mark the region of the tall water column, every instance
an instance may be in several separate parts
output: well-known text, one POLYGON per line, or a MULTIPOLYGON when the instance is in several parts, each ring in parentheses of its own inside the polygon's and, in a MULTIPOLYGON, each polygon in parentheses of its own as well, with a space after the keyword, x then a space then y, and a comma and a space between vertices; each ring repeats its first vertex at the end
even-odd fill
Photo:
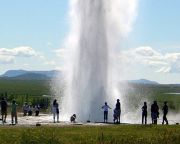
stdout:
POLYGON ((64 97, 62 99, 61 114, 68 117, 74 113, 76 114, 79 121, 85 121, 89 119, 92 121, 98 121, 102 120, 103 116, 103 112, 101 108, 105 101, 113 103, 112 107, 114 107, 116 98, 120 97, 119 93, 116 97, 110 92, 112 89, 112 83, 108 77, 113 75, 111 70, 112 69, 112 60, 110 57, 113 48, 115 49, 121 36, 129 31, 129 28, 133 19, 129 18, 129 14, 134 12, 134 6, 128 7, 130 5, 130 1, 134 3, 138 0, 75 0, 71 0, 71 20, 72 24, 69 37, 67 38, 66 45, 71 50, 71 55, 69 55, 71 60, 66 67, 70 68, 66 72, 67 79, 66 80, 66 89, 64 97))

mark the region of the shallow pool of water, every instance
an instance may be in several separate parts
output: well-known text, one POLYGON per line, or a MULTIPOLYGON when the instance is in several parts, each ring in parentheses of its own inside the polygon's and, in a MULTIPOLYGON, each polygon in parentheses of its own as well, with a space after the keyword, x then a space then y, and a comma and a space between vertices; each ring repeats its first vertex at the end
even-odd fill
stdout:
POLYGON ((173 95, 180 95, 180 93, 166 93, 164 94, 173 95))

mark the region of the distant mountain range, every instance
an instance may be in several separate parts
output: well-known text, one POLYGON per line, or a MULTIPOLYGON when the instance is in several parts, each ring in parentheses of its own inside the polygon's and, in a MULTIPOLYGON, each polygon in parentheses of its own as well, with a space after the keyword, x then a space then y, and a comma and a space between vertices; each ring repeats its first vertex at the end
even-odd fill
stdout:
POLYGON ((54 70, 50 71, 35 71, 19 70, 10 70, 4 73, 4 74, 0 76, 1 80, 2 78, 5 79, 10 79, 25 80, 47 80, 52 79, 52 78, 60 75, 60 76, 62 75, 61 71, 54 70))
POLYGON ((138 84, 149 84, 158 85, 159 83, 155 81, 151 81, 146 79, 140 79, 136 80, 127 80, 126 82, 138 84))
MULTIPOLYGON (((0 76, 0 79, 4 79, 21 80, 48 80, 58 76, 62 76, 62 72, 57 70, 45 71, 35 71, 19 70, 8 70, 8 71, 4 73, 4 74, 0 76)), ((137 84, 151 84, 155 85, 160 84, 155 81, 151 81, 146 79, 140 79, 136 80, 127 80, 122 82, 125 82, 137 84)))

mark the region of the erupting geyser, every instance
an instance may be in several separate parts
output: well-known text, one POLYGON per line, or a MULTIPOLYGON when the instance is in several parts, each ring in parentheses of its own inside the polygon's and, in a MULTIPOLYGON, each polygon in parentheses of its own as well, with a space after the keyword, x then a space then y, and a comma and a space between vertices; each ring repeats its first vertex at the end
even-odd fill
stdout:
POLYGON ((67 116, 67 118, 74 113, 76 113, 78 120, 85 121, 89 119, 89 117, 91 121, 97 121, 102 120, 102 112, 101 107, 106 100, 109 104, 113 101, 112 107, 114 107, 116 99, 111 91, 112 85, 112 79, 109 74, 113 75, 111 69, 112 71, 112 63, 110 55, 113 53, 112 49, 117 47, 121 36, 125 35, 130 30, 131 24, 134 18, 134 13, 136 5, 136 0, 71 0, 71 13, 72 25, 70 34, 66 42, 65 46, 70 49, 70 55, 71 59, 66 66, 67 67, 65 72, 66 76, 66 88, 65 93, 62 100, 61 112, 62 116, 67 116))
POLYGON ((108 53, 108 49, 106 29, 106 18, 104 15, 105 8, 103 0, 80 0, 79 3, 80 17, 81 21, 80 25, 81 29, 79 33, 78 54, 77 63, 74 70, 72 85, 72 106, 75 113, 83 119, 87 119, 89 114, 93 119, 97 114, 97 113, 101 107, 102 102, 103 103, 106 96, 107 85, 108 71, 108 60, 109 56, 108 53))

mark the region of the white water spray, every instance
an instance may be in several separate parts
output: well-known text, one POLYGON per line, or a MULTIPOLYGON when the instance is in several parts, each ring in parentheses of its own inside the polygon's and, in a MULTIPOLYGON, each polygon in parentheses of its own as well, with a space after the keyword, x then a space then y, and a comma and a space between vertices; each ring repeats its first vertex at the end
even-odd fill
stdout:
POLYGON ((65 46, 69 51, 69 57, 66 61, 65 67, 66 83, 66 89, 65 94, 62 100, 61 114, 68 117, 74 113, 76 113, 78 117, 78 120, 85 121, 89 119, 89 117, 91 121, 97 121, 102 120, 102 112, 101 107, 106 100, 114 109, 116 98, 121 98, 120 93, 116 90, 115 86, 116 82, 120 76, 120 72, 118 76, 114 73, 115 69, 113 66, 114 60, 113 50, 117 48, 120 41, 122 37, 127 36, 127 34, 131 29, 132 24, 136 16, 136 12, 137 0, 71 0, 70 2, 71 10, 70 14, 72 23, 70 33, 65 42, 65 46))

